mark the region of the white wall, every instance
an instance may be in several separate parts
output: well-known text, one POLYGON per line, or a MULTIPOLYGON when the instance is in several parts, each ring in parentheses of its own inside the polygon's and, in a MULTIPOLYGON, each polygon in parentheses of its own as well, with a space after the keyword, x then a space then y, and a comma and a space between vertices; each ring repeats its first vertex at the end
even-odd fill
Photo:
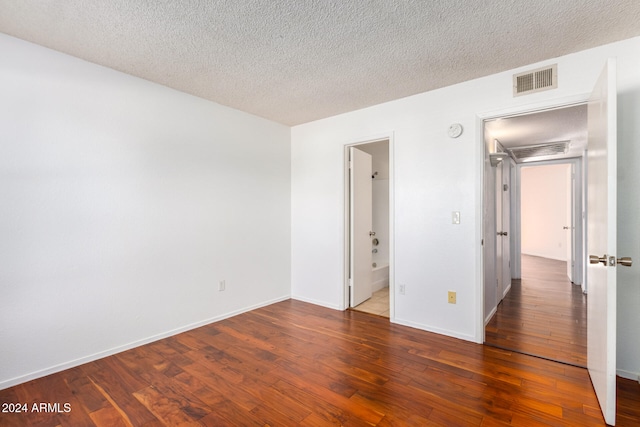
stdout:
POLYGON ((570 225, 567 221, 568 214, 567 204, 571 194, 566 193, 570 185, 567 174, 571 169, 571 165, 566 164, 525 167, 521 168, 521 249, 522 253, 556 260, 567 261, 567 236, 570 232, 562 228, 570 225))
POLYGON ((379 243, 376 247, 378 252, 372 254, 372 261, 379 265, 377 266, 388 265, 389 259, 390 240, 389 225, 389 157, 389 142, 385 140, 367 144, 358 145, 357 148, 371 155, 372 157, 372 172, 374 177, 372 180, 372 225, 379 243))
POLYGON ((4 387, 235 313, 290 296, 290 128, 0 34, 0 283, 0 389, 4 387), (219 280, 226 280, 226 292, 217 291, 219 280))
POLYGON ((372 181, 372 202, 373 208, 372 225, 379 243, 376 247, 378 253, 374 253, 372 259, 379 266, 388 265, 389 259, 389 179, 376 179, 372 181))
MULTIPOLYGON (((292 293, 294 297, 335 308, 344 308, 343 272, 344 266, 344 208, 343 145, 391 134, 394 140, 395 200, 393 208, 395 212, 395 290, 403 283, 406 287, 406 295, 395 295, 395 315, 392 321, 475 341, 481 340, 483 307, 481 250, 482 124, 480 118, 515 109, 525 110, 552 104, 554 99, 583 96, 590 92, 608 57, 618 56, 619 110, 620 196, 619 236, 620 254, 640 259, 640 223, 636 220, 640 204, 639 182, 640 169, 634 166, 640 159, 640 125, 637 119, 640 113, 640 37, 525 67, 295 127, 292 131, 292 293), (558 63, 559 89, 516 98, 512 96, 512 73, 558 63), (460 122, 466 131, 456 140, 447 138, 447 127, 454 122, 460 122), (447 290, 457 290, 457 305, 447 304, 447 290), (451 211, 461 211, 461 225, 451 225, 451 211)), ((619 291, 618 368, 623 372, 640 373, 640 309, 640 269, 619 269, 619 291)))

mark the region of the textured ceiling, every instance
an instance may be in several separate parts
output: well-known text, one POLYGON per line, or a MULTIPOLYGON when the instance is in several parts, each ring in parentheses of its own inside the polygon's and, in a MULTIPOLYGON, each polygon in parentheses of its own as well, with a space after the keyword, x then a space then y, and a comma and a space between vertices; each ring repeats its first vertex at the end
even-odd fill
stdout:
POLYGON ((294 125, 392 100, 611 42, 640 35, 640 1, 636 0, 393 0, 185 0, 179 1, 135 0, 0 0, 0 31, 56 50, 288 125, 294 125))
POLYGON ((489 121, 485 121, 485 137, 490 141, 497 139, 505 149, 543 144, 561 141, 570 141, 569 149, 566 154, 539 157, 516 161, 520 163, 533 161, 557 159, 575 157, 580 157, 587 148, 587 104, 579 105, 489 121))

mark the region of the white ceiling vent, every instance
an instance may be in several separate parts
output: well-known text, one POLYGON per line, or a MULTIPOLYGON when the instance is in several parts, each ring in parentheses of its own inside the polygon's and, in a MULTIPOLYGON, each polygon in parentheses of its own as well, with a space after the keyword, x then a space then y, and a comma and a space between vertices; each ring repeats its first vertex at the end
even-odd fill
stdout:
POLYGON ((557 87, 557 64, 554 65, 522 73, 517 74, 513 76, 513 94, 516 96, 553 89, 557 87))
POLYGON ((557 155, 561 154, 565 154, 568 152, 570 141, 556 141, 558 142, 553 142, 534 145, 509 148, 508 150, 516 160, 521 160, 536 157, 557 155))

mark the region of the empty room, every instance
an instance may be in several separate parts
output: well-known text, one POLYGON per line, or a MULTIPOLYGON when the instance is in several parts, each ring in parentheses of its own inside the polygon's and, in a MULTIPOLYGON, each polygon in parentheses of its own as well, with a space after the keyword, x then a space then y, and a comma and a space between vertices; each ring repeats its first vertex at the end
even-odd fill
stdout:
POLYGON ((0 1, 0 426, 302 425, 620 425, 640 425, 640 233, 639 212, 640 154, 640 5, 633 1, 546 1, 430 2, 166 1, 0 1), (497 229, 495 201, 518 181, 502 182, 513 152, 486 135, 486 123, 575 106, 585 111, 586 139, 529 137, 516 143, 528 147, 563 141, 582 167, 579 214, 580 295, 587 300, 586 363, 578 365, 485 342, 485 330, 521 270, 504 261, 522 246, 512 228, 497 229), (354 214, 355 155, 366 160, 358 178, 375 197, 365 197, 367 223, 354 214), (379 315, 351 309, 381 289, 386 298, 379 315))

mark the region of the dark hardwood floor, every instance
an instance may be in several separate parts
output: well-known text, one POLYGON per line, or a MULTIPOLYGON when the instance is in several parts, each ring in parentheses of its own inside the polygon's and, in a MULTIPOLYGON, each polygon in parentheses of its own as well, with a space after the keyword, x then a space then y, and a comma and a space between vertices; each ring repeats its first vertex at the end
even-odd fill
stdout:
POLYGON ((496 313, 487 325, 486 330, 485 343, 499 347, 576 365, 586 367, 587 343, 586 297, 582 292, 581 287, 573 284, 569 281, 566 271, 566 262, 532 256, 522 255, 522 280, 512 280, 511 290, 499 305, 496 313))
MULTIPOLYGON (((354 311, 336 311, 293 300, 288 300, 11 388, 0 391, 0 403, 13 403, 59 403, 63 412, 0 413, 0 426, 152 426, 169 425, 236 426, 253 425, 285 426, 366 425, 389 426, 600 426, 605 425, 585 369, 426 332, 390 323, 388 319, 354 311), (64 403, 69 403, 70 412, 64 412, 64 403)), ((640 384, 622 380, 619 387, 618 426, 640 425, 640 384)))

